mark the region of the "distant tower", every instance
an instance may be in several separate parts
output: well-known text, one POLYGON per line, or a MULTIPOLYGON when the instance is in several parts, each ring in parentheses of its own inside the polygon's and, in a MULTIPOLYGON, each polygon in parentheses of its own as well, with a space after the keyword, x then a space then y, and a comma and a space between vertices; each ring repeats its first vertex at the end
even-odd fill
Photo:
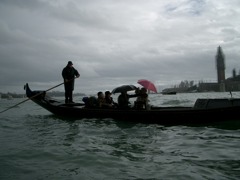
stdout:
POLYGON ((225 57, 222 51, 222 48, 219 46, 217 50, 216 59, 216 61, 217 75, 219 87, 219 91, 224 92, 225 90, 225 57))
POLYGON ((217 73, 218 83, 223 83, 225 80, 225 57, 222 51, 222 48, 219 46, 217 49, 216 59, 216 63, 217 73))

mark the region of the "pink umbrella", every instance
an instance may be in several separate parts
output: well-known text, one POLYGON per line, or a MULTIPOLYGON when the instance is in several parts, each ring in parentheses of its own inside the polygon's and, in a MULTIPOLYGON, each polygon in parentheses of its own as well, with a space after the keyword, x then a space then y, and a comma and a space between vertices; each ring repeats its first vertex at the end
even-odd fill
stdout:
POLYGON ((137 84, 138 83, 148 90, 152 91, 156 93, 157 93, 157 89, 155 85, 153 85, 155 84, 150 81, 145 79, 142 79, 138 80, 137 84))

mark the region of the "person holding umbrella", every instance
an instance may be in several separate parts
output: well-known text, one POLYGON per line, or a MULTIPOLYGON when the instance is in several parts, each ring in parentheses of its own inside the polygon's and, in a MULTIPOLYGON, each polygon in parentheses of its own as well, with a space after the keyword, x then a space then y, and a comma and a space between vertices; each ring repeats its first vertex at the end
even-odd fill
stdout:
POLYGON ((129 102, 129 98, 136 97, 138 96, 137 92, 136 94, 129 95, 129 93, 128 95, 126 91, 122 91, 120 95, 118 97, 118 107, 122 109, 126 109, 131 108, 128 106, 132 103, 129 102))
POLYGON ((135 108, 138 109, 148 109, 148 102, 149 102, 148 98, 147 89, 143 87, 143 89, 142 87, 139 93, 139 96, 137 98, 135 102, 135 108))
POLYGON ((132 85, 123 85, 118 87, 117 87, 112 90, 113 95, 114 94, 117 93, 121 93, 118 97, 118 108, 123 109, 127 109, 131 107, 129 107, 130 101, 129 103, 129 98, 136 97, 139 95, 137 93, 139 89, 136 86, 132 85), (134 89, 136 94, 131 95, 127 94, 127 91, 133 91, 134 89))
POLYGON ((73 67, 73 65, 72 61, 68 61, 67 67, 63 68, 62 72, 62 76, 64 80, 65 96, 65 101, 66 105, 68 103, 74 103, 73 100, 74 81, 74 79, 80 77, 80 75, 77 70, 73 67))

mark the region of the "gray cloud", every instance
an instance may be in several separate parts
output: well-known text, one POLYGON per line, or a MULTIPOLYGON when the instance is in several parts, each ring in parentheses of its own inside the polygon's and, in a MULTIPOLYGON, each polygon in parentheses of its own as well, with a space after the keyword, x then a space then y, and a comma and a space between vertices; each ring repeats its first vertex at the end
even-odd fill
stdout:
MULTIPOLYGON (((67 61, 72 60, 76 69, 81 73, 81 78, 76 81, 76 92, 96 92, 100 90, 111 89, 118 85, 125 84, 136 84, 137 80, 144 78, 154 81, 160 88, 177 84, 182 80, 195 80, 196 84, 199 80, 216 81, 215 55, 218 46, 221 45, 226 56, 226 75, 230 77, 233 68, 239 69, 239 48, 240 34, 239 17, 240 2, 236 0, 231 1, 231 3, 221 0, 206 1, 202 0, 174 0, 168 1, 140 0, 124 1, 103 0, 81 1, 74 0, 48 1, 40 0, 36 1, 28 0, 24 2, 20 1, 2 0, 0 4, 0 56, 1 60, 0 75, 0 92, 11 91, 22 91, 22 85, 28 81, 36 89, 47 89, 62 82, 61 72, 67 61)), ((62 86, 57 90, 63 90, 62 86)))

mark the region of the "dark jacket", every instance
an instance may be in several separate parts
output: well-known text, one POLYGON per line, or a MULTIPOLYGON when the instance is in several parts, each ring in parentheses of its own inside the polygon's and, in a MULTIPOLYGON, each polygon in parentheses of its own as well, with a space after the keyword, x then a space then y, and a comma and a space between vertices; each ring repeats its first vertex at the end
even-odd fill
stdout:
POLYGON ((73 67, 65 66, 67 67, 63 68, 62 72, 62 76, 65 82, 65 80, 69 80, 68 81, 67 83, 66 81, 64 85, 68 87, 66 88, 71 88, 73 91, 74 87, 74 78, 79 75, 80 75, 77 70, 73 67))
POLYGON ((139 96, 136 94, 130 95, 126 93, 121 93, 118 97, 118 106, 121 108, 125 108, 123 109, 128 108, 130 107, 128 106, 132 103, 129 102, 129 98, 135 97, 139 96))

